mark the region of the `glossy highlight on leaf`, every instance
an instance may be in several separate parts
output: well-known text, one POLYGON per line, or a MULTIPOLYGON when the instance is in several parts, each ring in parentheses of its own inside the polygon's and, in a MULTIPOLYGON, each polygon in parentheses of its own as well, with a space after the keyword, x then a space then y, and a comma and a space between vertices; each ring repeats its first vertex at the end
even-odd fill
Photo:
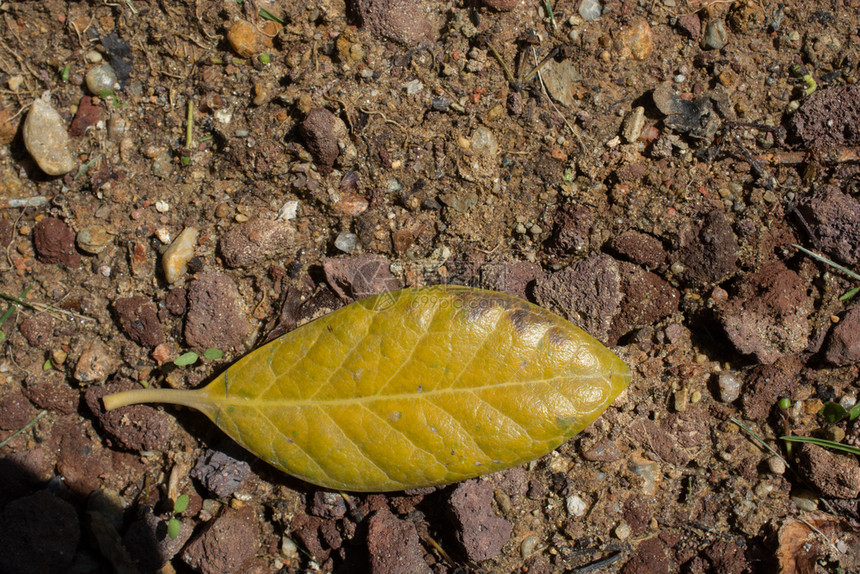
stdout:
POLYGON ((596 419, 631 381, 631 372, 621 360, 591 336, 555 314, 508 294, 457 286, 440 286, 405 289, 368 297, 307 324, 246 355, 201 390, 138 389, 104 397, 106 409, 144 402, 178 403, 201 411, 243 447, 285 472, 315 485, 350 491, 392 491, 450 483, 515 466, 548 453, 596 419))

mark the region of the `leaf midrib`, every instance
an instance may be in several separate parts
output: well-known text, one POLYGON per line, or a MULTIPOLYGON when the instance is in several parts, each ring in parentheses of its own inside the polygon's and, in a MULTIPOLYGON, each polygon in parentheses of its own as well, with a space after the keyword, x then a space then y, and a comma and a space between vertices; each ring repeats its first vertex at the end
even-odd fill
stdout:
POLYGON ((617 373, 613 373, 609 377, 598 375, 578 375, 574 377, 564 376, 553 377, 548 379, 536 379, 524 381, 512 381, 459 388, 449 388, 383 395, 372 395, 356 397, 326 399, 314 398, 298 400, 294 399, 278 399, 240 398, 235 396, 223 397, 201 397, 201 403, 213 404, 217 406, 238 406, 253 407, 259 405, 287 407, 308 407, 352 405, 363 404, 386 400, 425 398, 454 393, 473 393, 489 389, 493 389, 548 384, 558 381, 575 379, 583 381, 606 380, 607 382, 617 373))

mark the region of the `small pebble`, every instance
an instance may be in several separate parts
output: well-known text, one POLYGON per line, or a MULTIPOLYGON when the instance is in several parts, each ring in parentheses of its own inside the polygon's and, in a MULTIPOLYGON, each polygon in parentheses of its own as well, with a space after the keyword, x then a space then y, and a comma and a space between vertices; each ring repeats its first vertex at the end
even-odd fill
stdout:
POLYGON ((170 207, 168 203, 162 200, 158 200, 157 202, 156 200, 155 206, 156 210, 160 213, 165 213, 169 211, 170 207))
POLYGON ((358 239, 355 234, 345 232, 339 234, 335 240, 335 247, 341 251, 348 254, 353 252, 357 249, 358 239))
POLYGON ((644 127, 645 121, 644 107, 638 106, 627 114, 622 124, 622 136, 628 143, 632 143, 639 139, 640 136, 644 127))
POLYGON ((297 557, 299 552, 298 545, 290 538, 286 536, 283 536, 281 546, 281 554, 285 557, 291 559, 297 557))
POLYGON ((78 247, 87 253, 95 255, 100 253, 108 246, 112 239, 113 235, 107 227, 99 224, 94 224, 83 228, 76 234, 76 242, 78 247))
POLYGON ((247 58, 253 57, 262 50, 262 42, 256 28, 250 23, 244 20, 238 20, 230 29, 227 35, 228 42, 235 53, 242 57, 247 58))
POLYGON ((101 53, 96 50, 91 50, 86 54, 85 58, 87 62, 93 64, 97 64, 103 61, 103 57, 101 53))
POLYGON ((419 79, 415 79, 404 83, 403 85, 408 95, 414 95, 420 93, 424 88, 423 84, 419 79))
POLYGON ((804 489, 797 489, 791 492, 790 497, 792 501, 801 511, 810 512, 815 511, 818 506, 818 497, 811 491, 804 489))
POLYGON ((626 540, 630 535, 632 530, 630 526, 625 522, 621 522, 614 531, 615 536, 620 540, 626 540))
POLYGON ((782 458, 776 456, 772 456, 767 459, 768 468, 771 472, 776 475, 781 475, 785 473, 786 467, 785 463, 782 458))
POLYGON ((478 153, 491 156, 496 154, 498 150, 498 143, 493 131, 484 126, 480 126, 473 131, 471 137, 471 150, 478 153))
POLYGON ((737 377, 731 372, 724 371, 720 373, 717 380, 719 392, 719 398, 722 402, 729 403, 733 402, 739 398, 741 389, 741 384, 737 377))
POLYGON ((583 516, 587 510, 587 503, 583 498, 578 495, 571 495, 566 498, 565 501, 566 508, 569 515, 574 518, 583 516))
POLYGON ((297 218, 298 201, 294 200, 286 202, 281 208, 278 214, 277 219, 282 220, 291 220, 297 218))
POLYGON ((169 229, 162 227, 157 229, 155 233, 157 237, 162 244, 167 245, 171 242, 171 235, 169 229))
POLYGON ((700 44, 703 49, 710 50, 717 50, 722 48, 725 44, 727 40, 727 33, 724 22, 720 19, 713 19, 708 21, 701 39, 700 44))
POLYGON ((76 162, 70 151, 71 141, 62 118, 49 102, 50 95, 47 91, 42 97, 34 101, 24 123, 23 136, 25 147, 41 169, 48 175, 54 176, 66 174, 75 168, 76 162))
POLYGON ((182 231, 165 252, 162 257, 162 265, 166 280, 170 284, 174 284, 186 273, 188 263, 194 256, 194 249, 196 245, 198 236, 198 230, 193 227, 188 227, 182 231))
POLYGON ((529 557, 534 551, 539 541, 538 537, 534 534, 525 538, 521 544, 521 554, 524 559, 529 557))
POLYGON ((109 63, 104 63, 91 68, 86 75, 86 84, 89 91, 94 95, 99 95, 107 91, 111 92, 116 88, 118 80, 116 73, 109 63))

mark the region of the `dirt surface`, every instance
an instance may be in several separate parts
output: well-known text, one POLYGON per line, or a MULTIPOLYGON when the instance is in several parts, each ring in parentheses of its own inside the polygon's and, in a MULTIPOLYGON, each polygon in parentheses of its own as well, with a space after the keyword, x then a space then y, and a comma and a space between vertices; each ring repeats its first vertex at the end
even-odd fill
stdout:
POLYGON ((791 247, 796 243, 860 272, 860 75, 860 12, 857 1, 557 1, 551 17, 539 1, 336 0, 306 1, 123 0, 114 2, 0 2, 0 291, 35 307, 11 306, 0 327, 0 572, 371 572, 375 574, 491 572, 766 573, 860 572, 860 458, 821 448, 786 449, 782 434, 813 435, 860 446, 859 421, 828 422, 818 413, 828 401, 852 408, 860 390, 860 310, 844 294, 858 283, 791 247), (633 368, 633 384, 595 424, 551 454, 529 465, 457 485, 386 495, 342 495, 299 483, 238 449, 201 415, 179 408, 140 406, 105 414, 100 398, 109 391, 146 385, 197 388, 255 346, 359 297, 393 288, 447 282, 486 287, 526 297, 580 324, 613 348, 633 368), (213 346, 226 354, 178 368, 174 358, 213 346), (733 421, 742 421, 787 461, 764 449, 733 421), (188 493, 189 507, 173 517, 173 500, 188 493), (175 540, 166 535, 171 516, 181 524, 175 540))

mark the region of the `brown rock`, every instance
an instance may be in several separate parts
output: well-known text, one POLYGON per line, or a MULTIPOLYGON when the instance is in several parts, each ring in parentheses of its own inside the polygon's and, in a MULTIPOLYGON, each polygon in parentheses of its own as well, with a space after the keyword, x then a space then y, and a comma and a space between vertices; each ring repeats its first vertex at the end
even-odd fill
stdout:
POLYGON ((31 404, 20 391, 14 391, 0 397, 0 429, 7 430, 18 430, 25 426, 37 413, 31 404))
POLYGON ((698 42, 701 35, 701 19, 697 13, 688 13, 678 18, 677 25, 680 29, 684 30, 694 42, 698 42))
POLYGON ((538 304, 558 313, 596 338, 604 342, 608 340, 615 315, 619 312, 622 298, 621 283, 621 271, 618 262, 606 255, 598 255, 574 263, 566 269, 549 275, 544 279, 538 280, 534 289, 535 300, 538 304))
POLYGON ((176 287, 167 292, 164 298, 164 305, 170 313, 176 316, 180 316, 185 313, 187 304, 187 292, 185 288, 181 287, 176 287))
POLYGON ((790 356, 778 360, 771 365, 757 365, 744 374, 744 391, 741 395, 741 400, 745 417, 752 420, 765 420, 776 405, 779 398, 790 394, 790 390, 795 388, 797 378, 801 370, 802 364, 798 356, 790 356))
POLYGON ((816 487, 821 494, 827 497, 850 499, 856 499, 860 494, 860 461, 857 457, 840 454, 816 445, 803 443, 800 447, 797 457, 798 469, 801 475, 816 487))
POLYGON ((513 263, 495 264, 487 264, 480 267, 481 281, 481 286, 487 289, 504 292, 525 299, 529 299, 529 295, 537 281, 545 278, 546 274, 540 266, 528 261, 518 261, 513 263))
POLYGON ((492 509, 493 491, 492 483, 478 480, 468 480, 457 485, 449 499, 448 512, 455 526, 455 537, 470 560, 481 561, 496 557, 510 537, 513 529, 509 522, 497 516, 492 509))
POLYGON ((738 351, 745 354, 752 354, 763 363, 769 364, 784 356, 800 352, 807 347, 810 328, 808 316, 812 310, 812 301, 807 292, 808 287, 806 282, 779 261, 761 267, 759 272, 746 275, 738 285, 735 296, 720 308, 718 317, 729 339, 738 351))
POLYGON ((71 228, 61 220, 53 217, 47 217, 38 222, 34 229, 34 242, 36 251, 40 260, 46 263, 55 263, 60 262, 69 267, 74 268, 80 265, 81 257, 75 249, 75 234, 71 228))
POLYGON ((243 571, 243 566, 253 560, 258 548, 257 522, 251 509, 247 507, 237 511, 229 508, 215 520, 211 522, 202 534, 193 539, 182 553, 182 560, 190 567, 203 574, 218 574, 243 571))
POLYGON ((130 381, 122 381, 105 385, 90 386, 85 393, 85 401, 88 408, 97 418, 100 425, 109 436, 109 440, 124 448, 135 451, 144 450, 166 450, 174 430, 171 423, 171 417, 164 412, 145 405, 135 405, 106 411, 101 400, 106 395, 139 387, 130 381))
POLYGON ((838 366, 844 366, 860 361, 860 307, 854 307, 848 311, 834 327, 827 341, 825 349, 825 361, 838 366))
POLYGON ((84 95, 81 99, 78 105, 78 110, 73 120, 69 129, 69 135, 73 137, 78 137, 84 134, 88 128, 98 123, 101 115, 101 107, 93 104, 93 97, 84 95))
POLYGON ((132 296, 134 297, 116 299, 115 309, 121 329, 127 337, 136 343, 143 346, 154 347, 163 342, 164 337, 154 304, 142 296, 132 296))
POLYGON ((570 203, 562 206, 555 214, 552 234, 547 242, 547 248, 558 253, 574 254, 586 251, 589 246, 589 237, 593 225, 594 217, 592 210, 578 204, 570 203))
POLYGON ((714 210, 707 214, 702 222, 694 221, 687 224, 679 234, 675 256, 685 267, 685 271, 680 274, 684 280, 695 283, 719 283, 727 279, 736 272, 738 255, 738 241, 722 211, 714 210))
POLYGON ((365 254, 352 257, 325 260, 323 266, 327 282, 341 299, 350 299, 357 300, 371 295, 395 290, 401 287, 399 280, 390 272, 390 264, 388 260, 380 255, 365 254))
POLYGON ((658 538, 648 538, 639 544, 632 557, 621 570, 621 574, 668 574, 670 570, 669 558, 665 544, 658 538))
POLYGON ((101 445, 101 441, 93 441, 82 418, 76 414, 58 419, 51 430, 50 447, 56 455, 56 473, 64 478, 64 485, 77 496, 84 498, 101 486, 101 481, 110 468, 110 456, 101 445))
POLYGON ((353 0, 355 8, 361 19, 363 26, 367 27, 376 36, 397 42, 407 46, 414 47, 423 42, 435 42, 438 37, 438 32, 425 11, 423 4, 420 0, 353 0))
POLYGON ((845 264, 856 265, 860 262, 860 203, 853 197, 843 192, 835 186, 823 186, 811 196, 800 202, 799 210, 817 238, 822 249, 832 258, 845 264))
POLYGON ((31 347, 43 350, 50 348, 53 337, 53 320, 49 314, 38 314, 33 316, 28 317, 21 322, 19 329, 31 347))
POLYGON ((77 411, 80 397, 79 393, 69 387, 61 373, 55 371, 56 375, 49 376, 35 381, 27 381, 24 388, 24 395, 37 407, 65 414, 71 414, 77 411))
POLYGON ((239 225, 224 234, 219 243, 220 252, 227 266, 232 268, 253 266, 263 260, 279 258, 287 254, 294 245, 294 239, 295 231, 293 225, 287 222, 253 218, 239 225))
POLYGON ((629 230, 620 234, 612 243, 612 249, 622 257, 649 270, 661 272, 666 268, 667 255, 662 243, 659 239, 635 230, 629 230))
POLYGON ((836 147, 860 145, 860 84, 849 85, 817 90, 807 97, 792 118, 792 126, 807 147, 825 150, 836 147))
POLYGON ((226 275, 213 271, 198 274, 188 291, 188 309, 184 332, 187 344, 194 349, 216 348, 223 351, 240 347, 250 327, 242 298, 234 281, 226 275))
POLYGON ((431 570, 423 558, 423 553, 415 525, 407 520, 399 520, 388 509, 381 509, 372 515, 368 523, 367 545, 370 555, 371 566, 370 570, 372 574, 430 574, 431 570))
POLYGON ((305 142, 306 147, 312 156, 319 172, 323 175, 329 174, 340 152, 338 140, 346 135, 346 128, 342 121, 330 111, 324 108, 314 108, 307 113, 300 126, 300 132, 305 142))
POLYGON ((665 317, 677 312, 681 294, 673 287, 659 276, 626 262, 620 262, 621 280, 621 290, 623 294, 623 302, 617 314, 613 317, 611 331, 608 340, 609 344, 615 344, 620 337, 638 327, 656 324, 665 317))

